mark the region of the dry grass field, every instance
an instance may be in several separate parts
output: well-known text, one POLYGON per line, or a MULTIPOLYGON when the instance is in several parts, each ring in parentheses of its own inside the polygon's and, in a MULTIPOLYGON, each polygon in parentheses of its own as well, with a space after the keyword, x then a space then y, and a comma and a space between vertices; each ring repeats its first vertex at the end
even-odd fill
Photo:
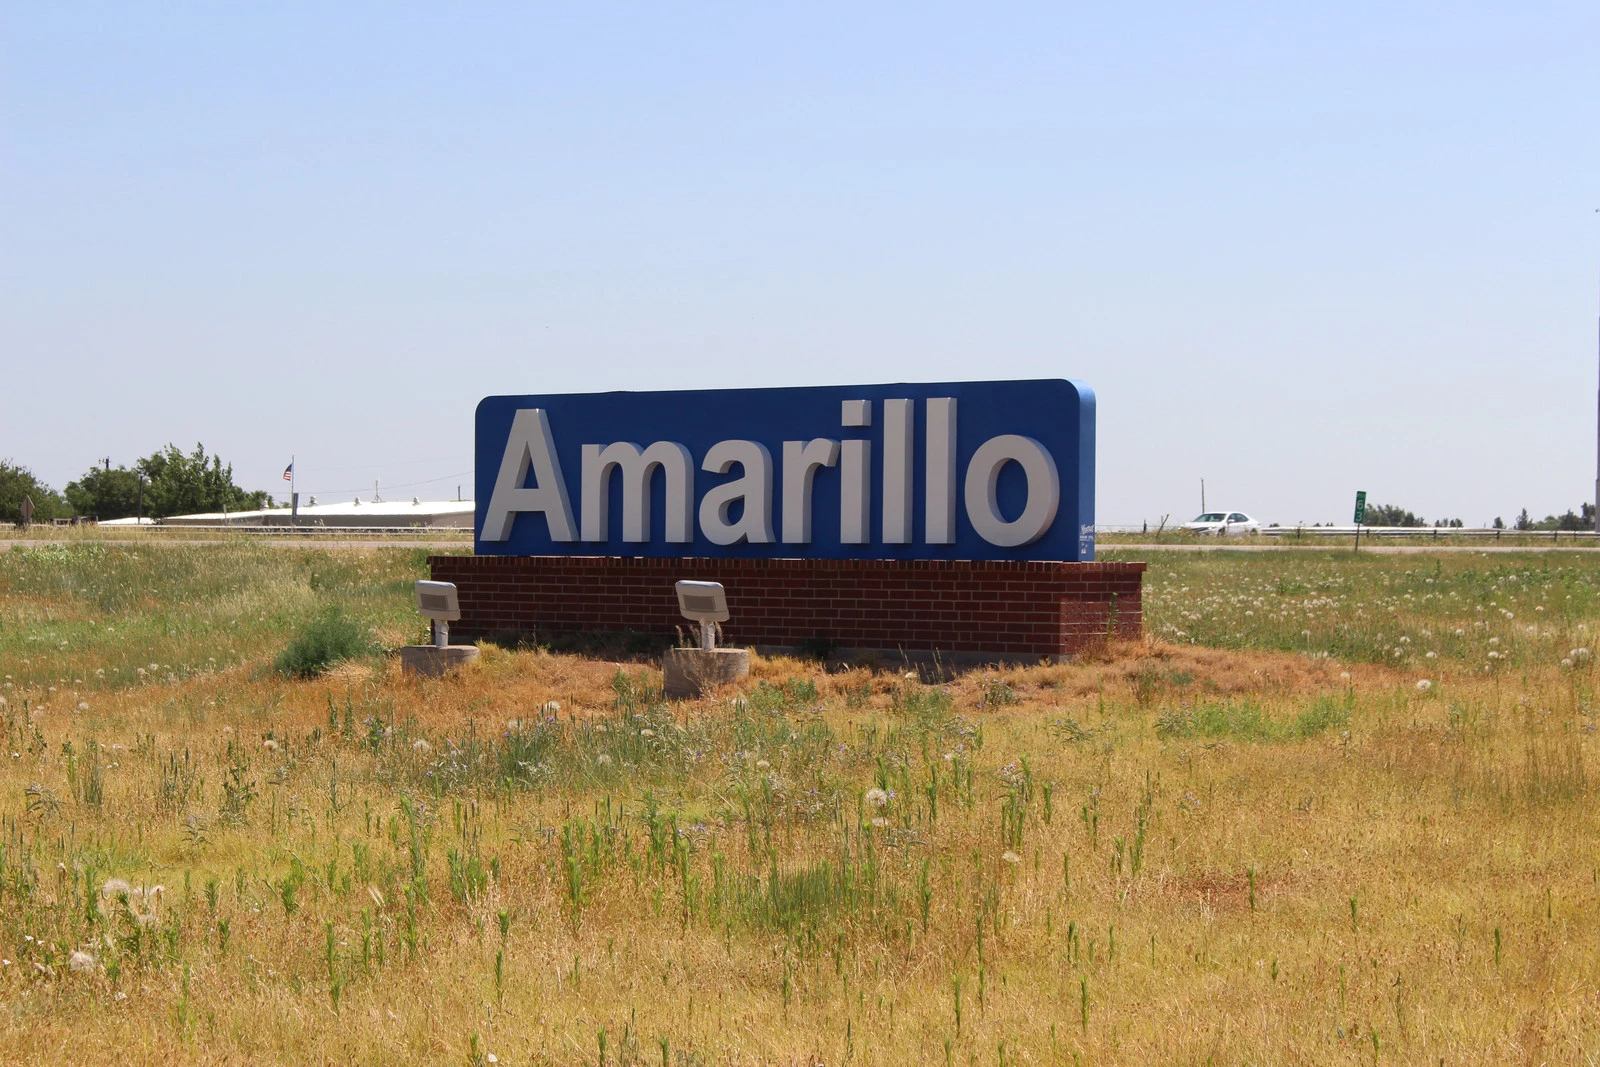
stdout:
POLYGON ((1145 643, 1112 645, 1069 664, 932 676, 886 660, 831 673, 803 660, 756 660, 750 685, 697 703, 663 703, 657 666, 533 650, 486 649, 480 665, 443 681, 405 678, 381 649, 421 638, 407 590, 425 567, 419 548, 342 553, 250 544, 122 547, 84 540, 0 552, 0 959, 0 1062, 21 1064, 226 1063, 666 1064, 1587 1063, 1600 1057, 1600 869, 1592 635, 1600 624, 1600 565, 1585 554, 1372 557, 1337 551, 1151 556, 1145 643), (273 669, 292 636, 332 606, 370 633, 378 649, 306 680, 273 669))

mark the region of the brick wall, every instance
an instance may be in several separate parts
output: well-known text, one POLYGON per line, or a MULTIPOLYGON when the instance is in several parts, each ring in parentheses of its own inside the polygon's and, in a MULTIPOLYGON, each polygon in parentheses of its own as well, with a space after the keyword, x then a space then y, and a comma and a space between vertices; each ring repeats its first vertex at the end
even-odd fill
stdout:
POLYGON ((737 645, 795 647, 820 638, 838 647, 1025 657, 1065 656, 1106 634, 1113 609, 1116 636, 1139 637, 1142 631, 1141 586, 1145 563, 973 561, 651 559, 607 557, 432 556, 432 578, 457 584, 463 617, 451 626, 452 639, 463 641, 536 633, 633 631, 668 635, 691 626, 679 615, 673 583, 684 578, 724 583, 732 619, 722 625, 726 642, 737 645))

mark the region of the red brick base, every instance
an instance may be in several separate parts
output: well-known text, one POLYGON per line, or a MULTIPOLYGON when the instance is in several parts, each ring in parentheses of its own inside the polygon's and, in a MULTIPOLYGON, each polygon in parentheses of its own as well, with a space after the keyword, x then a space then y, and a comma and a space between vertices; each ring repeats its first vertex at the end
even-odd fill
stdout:
POLYGON ((433 579, 457 585, 463 618, 451 625, 452 640, 500 639, 533 634, 629 632, 669 635, 692 627, 679 615, 673 584, 682 578, 724 583, 732 618, 722 626, 727 643, 763 647, 815 646, 945 653, 1030 659, 1065 656, 1109 634, 1136 639, 1142 632, 1142 562, 1029 562, 571 557, 435 556, 429 558, 433 579))

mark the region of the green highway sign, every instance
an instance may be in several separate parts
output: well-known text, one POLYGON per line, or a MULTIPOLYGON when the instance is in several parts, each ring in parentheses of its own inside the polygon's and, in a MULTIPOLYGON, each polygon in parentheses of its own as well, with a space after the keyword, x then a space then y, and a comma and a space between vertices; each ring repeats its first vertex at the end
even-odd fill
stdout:
POLYGON ((1364 524, 1367 495, 1365 491, 1358 491, 1356 495, 1354 514, 1354 522, 1357 526, 1364 524))

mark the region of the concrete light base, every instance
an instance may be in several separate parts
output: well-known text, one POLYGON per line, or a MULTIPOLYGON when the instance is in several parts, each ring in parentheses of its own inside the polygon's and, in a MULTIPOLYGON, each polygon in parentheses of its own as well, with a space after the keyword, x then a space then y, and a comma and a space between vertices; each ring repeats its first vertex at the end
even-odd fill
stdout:
POLYGON ((401 646, 399 656, 403 672, 420 674, 431 677, 438 677, 454 669, 475 662, 479 655, 479 649, 472 645, 450 645, 442 648, 432 645, 401 646))
POLYGON ((673 648, 666 651, 664 659, 664 694, 669 699, 696 699, 718 686, 734 683, 749 676, 749 651, 741 648, 720 648, 712 650, 693 648, 673 648))

